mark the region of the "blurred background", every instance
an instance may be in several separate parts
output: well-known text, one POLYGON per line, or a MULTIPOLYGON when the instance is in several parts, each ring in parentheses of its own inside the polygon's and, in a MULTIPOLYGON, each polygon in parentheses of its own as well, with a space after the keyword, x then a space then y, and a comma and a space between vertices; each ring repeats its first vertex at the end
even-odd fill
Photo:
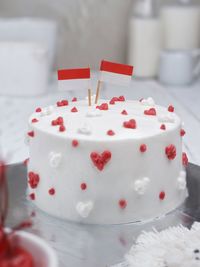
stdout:
MULTIPOLYGON (((24 144, 24 137, 28 118, 36 106, 45 106, 55 103, 59 98, 76 96, 83 99, 86 94, 83 90, 78 91, 58 92, 57 87, 57 81, 56 70, 62 68, 75 68, 91 66, 93 73, 93 89, 95 90, 98 77, 98 68, 102 59, 133 65, 134 69, 133 81, 129 87, 119 89, 119 93, 131 99, 152 96, 159 104, 166 105, 174 103, 177 113, 184 118, 186 127, 190 133, 184 139, 185 150, 187 150, 191 161, 200 164, 200 150, 197 146, 200 132, 200 110, 199 106, 200 88, 200 0, 64 0, 51 1, 47 0, 20 0, 16 1, 6 0, 0 0, 0 137, 0 145, 2 153, 8 158, 10 163, 21 162, 23 158, 28 157, 28 149, 24 144)), ((111 97, 118 89, 108 85, 102 91, 101 97, 111 97)))
MULTIPOLYGON (((0 14, 1 18, 22 17, 47 18, 56 21, 58 28, 58 33, 55 66, 58 67, 86 65, 89 63, 92 68, 98 68, 100 59, 105 58, 121 62, 126 62, 128 57, 128 44, 130 36, 129 27, 131 17, 134 13, 134 4, 143 1, 125 0, 103 0, 99 1, 95 0, 59 0, 55 1, 43 0, 20 0, 16 1, 8 0, 0 0, 0 14)), ((161 7, 176 1, 162 0, 152 1, 153 5, 155 3, 161 7)), ((192 4, 198 4, 200 0, 195 0, 192 4)), ((190 1, 182 1, 186 2, 190 1)))

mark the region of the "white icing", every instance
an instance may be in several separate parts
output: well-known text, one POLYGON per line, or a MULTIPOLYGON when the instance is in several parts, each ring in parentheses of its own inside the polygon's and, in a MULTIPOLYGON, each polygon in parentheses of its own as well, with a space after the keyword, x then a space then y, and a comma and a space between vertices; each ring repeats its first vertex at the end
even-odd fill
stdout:
POLYGON ((133 188, 139 195, 144 195, 147 189, 148 185, 150 181, 151 180, 147 177, 144 177, 144 178, 136 180, 134 183, 133 188))
POLYGON ((60 165, 62 157, 61 153, 57 153, 52 151, 52 152, 49 153, 49 163, 50 167, 54 168, 58 168, 59 164, 60 165))
POLYGON ((159 122, 168 123, 174 123, 175 122, 175 118, 173 114, 171 113, 167 113, 165 114, 161 114, 158 116, 158 120, 159 122))
POLYGON ((178 185, 178 189, 181 190, 185 190, 187 184, 186 181, 186 172, 185 171, 181 171, 177 180, 178 185))
POLYGON ((76 206, 76 210, 81 217, 86 218, 87 218, 92 210, 94 205, 92 201, 88 201, 86 202, 78 202, 78 204, 76 206))
POLYGON ((78 129, 78 133, 85 135, 90 135, 92 132, 91 126, 86 122, 84 122, 84 124, 80 127, 78 129))
MULTIPOLYGON (((83 221, 87 223, 99 223, 106 224, 124 223, 149 219, 165 214, 180 205, 186 197, 186 189, 179 193, 177 189, 177 179, 182 168, 182 140, 179 134, 181 126, 180 118, 174 113, 174 123, 169 123, 164 135, 160 128, 160 123, 156 116, 150 116, 144 115, 144 110, 148 108, 137 101, 116 102, 114 106, 109 104, 109 100, 99 100, 98 105, 108 102, 109 110, 100 110, 102 116, 92 117, 86 117, 87 113, 96 107, 88 107, 87 101, 83 100, 73 103, 79 112, 71 113, 72 104, 62 107, 55 107, 52 114, 40 117, 38 123, 31 123, 32 118, 36 118, 40 115, 36 112, 30 117, 29 122, 35 134, 30 143, 30 158, 29 171, 34 171, 40 175, 40 181, 34 203, 43 210, 58 217, 76 221, 83 221), (104 164, 103 171, 96 168, 91 158, 91 153, 95 152, 99 154, 107 150, 111 152, 112 156, 108 164, 104 164), (81 201, 85 203, 88 199, 96 205, 88 217, 82 219, 77 215, 76 204, 81 201), (165 147, 173 143, 176 147, 176 158, 169 162, 165 152, 165 147), (51 122, 60 116, 63 117, 64 125, 67 129, 60 135, 59 126, 52 126, 51 122), (123 122, 134 118, 137 123, 137 129, 130 129, 123 127, 123 122), (47 188, 52 188, 52 178, 56 176, 53 180, 56 193, 54 197, 49 197, 47 188), (122 197, 127 201, 127 205, 123 210, 119 206, 119 201, 122 197), (165 191, 167 197, 161 201, 158 196, 161 190, 165 191), (142 144, 146 144, 147 150, 142 154, 139 149, 142 144), (88 184, 86 190, 81 190, 80 185, 84 182, 88 184), (79 144, 75 149, 72 145, 72 140, 77 140, 79 144), (112 136, 107 135, 107 130, 113 130, 116 134, 112 136), (121 114, 122 110, 126 110, 129 114, 125 116, 121 114), (53 154, 63 155, 59 164, 59 158, 53 154), (56 168, 54 172, 50 164, 56 168), (136 191, 133 187, 136 181, 136 191), (150 181, 144 177, 150 177, 150 181), (142 198, 137 196, 143 194, 142 198)), ((158 115, 166 114, 166 108, 156 105, 155 108, 158 115)))
POLYGON ((155 102, 153 98, 151 97, 146 98, 148 99, 143 99, 141 100, 141 104, 147 106, 155 106, 155 102))
POLYGON ((24 137, 24 141, 25 145, 29 146, 30 142, 30 136, 28 136, 27 132, 24 137))

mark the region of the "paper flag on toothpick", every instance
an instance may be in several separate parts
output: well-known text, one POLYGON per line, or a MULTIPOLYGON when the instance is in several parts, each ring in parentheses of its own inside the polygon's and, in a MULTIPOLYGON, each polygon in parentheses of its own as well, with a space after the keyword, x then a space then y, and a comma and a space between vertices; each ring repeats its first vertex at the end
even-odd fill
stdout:
POLYGON ((58 86, 59 90, 67 91, 71 90, 82 89, 89 89, 90 87, 90 68, 80 68, 78 69, 65 69, 59 70, 57 71, 58 77, 58 86))
POLYGON ((122 85, 127 85, 131 80, 131 78, 133 74, 133 66, 117 63, 110 62, 108 61, 102 60, 100 68, 100 81, 112 83, 122 85))

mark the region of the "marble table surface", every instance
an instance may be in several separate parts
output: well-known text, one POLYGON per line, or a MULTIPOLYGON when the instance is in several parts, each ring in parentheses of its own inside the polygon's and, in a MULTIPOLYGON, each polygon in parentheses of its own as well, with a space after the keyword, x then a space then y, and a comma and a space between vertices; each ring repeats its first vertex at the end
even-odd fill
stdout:
MULTIPOLYGON (((153 97, 156 103, 166 106, 173 104, 178 114, 183 118, 186 134, 184 138, 183 150, 187 152, 190 162, 195 164, 200 165, 200 144, 199 140, 200 136, 200 81, 196 81, 193 85, 186 87, 166 87, 160 84, 155 80, 138 80, 134 79, 131 83, 129 87, 124 88, 111 85, 103 85, 101 92, 101 98, 109 98, 115 95, 125 95, 127 99, 139 99, 143 97, 145 98, 150 96, 153 97)), ((54 103, 58 100, 64 98, 71 99, 75 96, 83 100, 86 96, 86 92, 83 90, 77 91, 59 92, 57 88, 57 82, 54 76, 49 85, 48 91, 45 95, 33 97, 1 96, 0 94, 0 155, 4 157, 9 164, 18 163, 24 161, 24 159, 28 158, 28 148, 25 144, 24 140, 27 129, 27 121, 30 114, 34 111, 36 107, 49 105, 54 103)), ((96 74, 94 74, 94 78, 92 82, 93 92, 95 92, 96 85, 97 83, 96 74)))

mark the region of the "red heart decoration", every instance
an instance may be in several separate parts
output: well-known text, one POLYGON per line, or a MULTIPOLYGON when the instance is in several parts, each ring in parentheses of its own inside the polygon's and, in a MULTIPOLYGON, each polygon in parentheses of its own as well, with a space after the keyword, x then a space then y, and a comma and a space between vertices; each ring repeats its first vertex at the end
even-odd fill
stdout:
POLYGON ((130 121, 125 121, 123 124, 124 127, 126 128, 135 129, 136 127, 136 121, 133 119, 128 120, 130 121))
POLYGON ((144 114, 147 115, 157 116, 156 115, 156 109, 155 108, 151 108, 148 110, 144 110, 144 114))
POLYGON ((112 155, 110 151, 106 150, 104 152, 100 154, 96 152, 92 152, 90 155, 90 157, 93 163, 97 168, 97 169, 101 171, 105 168, 103 167, 108 163, 111 158, 111 154, 112 155))

